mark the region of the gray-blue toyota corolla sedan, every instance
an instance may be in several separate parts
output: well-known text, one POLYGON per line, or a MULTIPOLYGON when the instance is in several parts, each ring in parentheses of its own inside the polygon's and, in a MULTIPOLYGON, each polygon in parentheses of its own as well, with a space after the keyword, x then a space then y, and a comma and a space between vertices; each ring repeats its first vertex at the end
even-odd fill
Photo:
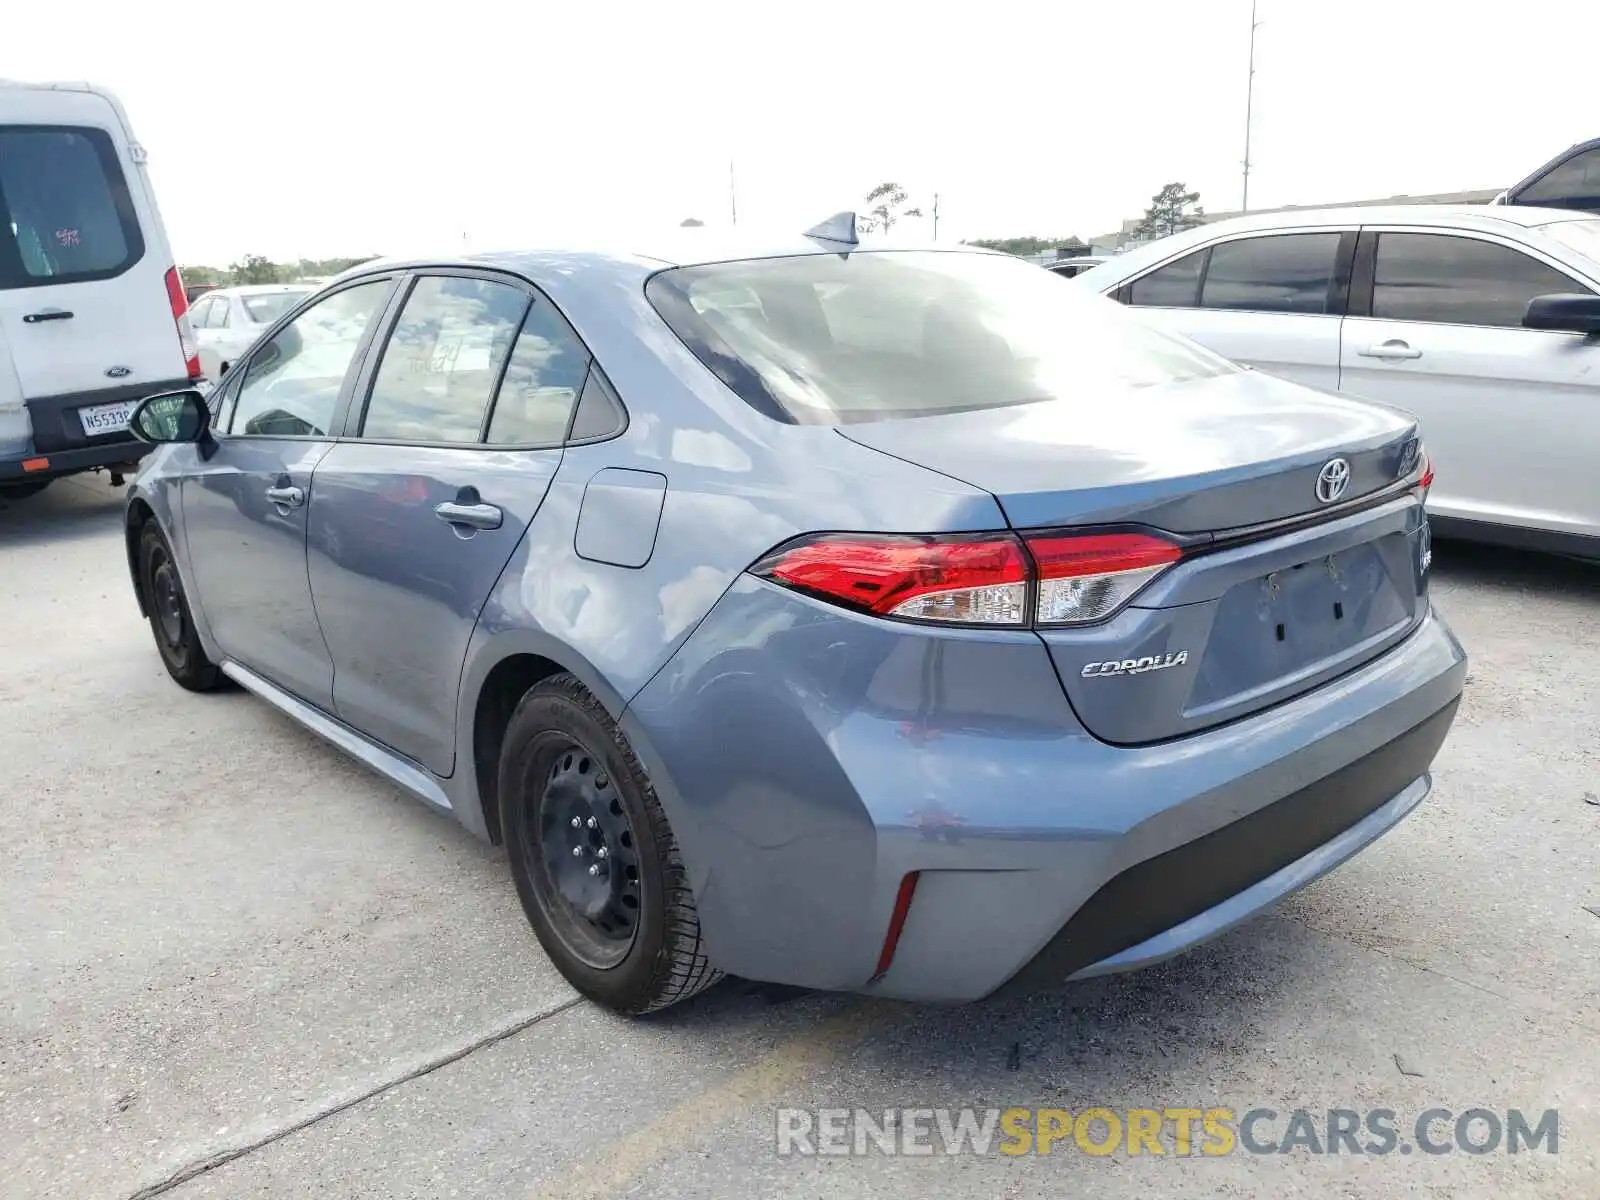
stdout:
POLYGON ((1150 964, 1220 933, 1357 853, 1419 805, 1463 688, 1465 654, 1429 603, 1428 462, 1412 418, 1241 369, 1019 259, 970 249, 862 247, 844 214, 785 244, 737 247, 701 233, 655 255, 551 252, 371 263, 347 273, 279 319, 211 390, 150 397, 132 422, 155 449, 130 492, 125 535, 135 591, 169 673, 187 689, 239 683, 507 853, 525 912, 544 948, 577 990, 614 1009, 639 1014, 692 996, 722 975, 928 1001, 960 1001, 1150 964))

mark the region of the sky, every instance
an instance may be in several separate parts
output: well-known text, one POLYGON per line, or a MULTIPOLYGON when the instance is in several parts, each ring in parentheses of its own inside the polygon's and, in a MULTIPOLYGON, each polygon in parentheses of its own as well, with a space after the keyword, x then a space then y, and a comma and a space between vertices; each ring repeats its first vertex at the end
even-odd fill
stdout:
MULTIPOLYGON (((1240 207, 1251 0, 880 3, 692 0, 652 3, 451 0, 450 4, 358 6, 342 0, 144 5, 77 0, 69 6, 12 4, 0 40, 0 79, 93 81, 117 92, 143 145, 174 252, 182 265, 224 265, 250 252, 285 259, 644 238, 692 216, 716 226, 732 222, 730 191, 740 226, 797 232, 859 201, 878 182, 898 181, 928 213, 939 196, 939 241, 1024 235, 1093 237, 1140 213, 1163 183, 1184 181, 1213 212, 1240 207)), ((1258 0, 1250 198, 1253 208, 1510 185, 1567 145, 1600 135, 1600 3, 1568 0, 1480 10, 1445 0, 1258 0)))

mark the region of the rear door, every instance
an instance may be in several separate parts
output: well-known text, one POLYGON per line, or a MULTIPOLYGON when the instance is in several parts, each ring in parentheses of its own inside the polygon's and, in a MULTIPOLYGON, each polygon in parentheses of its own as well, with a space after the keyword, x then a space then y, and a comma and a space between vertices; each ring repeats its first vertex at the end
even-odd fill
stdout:
POLYGON ((111 400, 141 396, 168 384, 183 385, 189 378, 167 287, 167 248, 118 112, 105 97, 85 91, 0 86, 0 318, 18 386, 29 403, 36 450, 47 452, 126 435, 117 413, 81 411, 111 400))
POLYGON ((1160 328, 1188 336, 1229 359, 1299 382, 1334 389, 1338 387, 1339 333, 1355 239, 1354 231, 1316 230, 1246 235, 1206 246, 1124 284, 1114 294, 1160 328))
POLYGON ((1547 293, 1594 293, 1597 288, 1534 248, 1485 234, 1397 228, 1364 230, 1342 342, 1342 390, 1357 397, 1388 403, 1415 414, 1438 474, 1428 506, 1440 516, 1584 534, 1600 533, 1600 489, 1595 486, 1594 463, 1600 460, 1600 344, 1579 334, 1524 329, 1521 322, 1530 298, 1547 293))
POLYGON ((334 707, 344 721, 441 777, 454 768, 456 702, 468 641, 494 584, 538 509, 559 463, 572 414, 590 372, 590 355, 547 299, 519 281, 486 272, 419 272, 363 387, 366 403, 352 403, 343 437, 317 465, 311 489, 309 571, 313 597, 334 665, 334 707))

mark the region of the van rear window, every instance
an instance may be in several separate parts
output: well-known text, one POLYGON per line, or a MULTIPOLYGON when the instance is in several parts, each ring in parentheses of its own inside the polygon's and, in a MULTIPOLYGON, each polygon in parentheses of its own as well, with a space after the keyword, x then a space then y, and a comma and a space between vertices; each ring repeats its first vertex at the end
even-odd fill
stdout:
POLYGON ((0 288, 19 288, 111 278, 125 271, 143 256, 144 246, 131 197, 111 139, 105 131, 89 127, 0 125, 0 288))

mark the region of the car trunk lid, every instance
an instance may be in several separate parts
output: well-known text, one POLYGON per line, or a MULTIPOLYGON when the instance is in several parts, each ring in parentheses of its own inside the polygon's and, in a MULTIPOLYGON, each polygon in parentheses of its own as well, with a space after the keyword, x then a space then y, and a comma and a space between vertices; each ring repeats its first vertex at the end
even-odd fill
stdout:
POLYGON ((1394 410, 1358 403, 1250 371, 1097 396, 1093 402, 1053 401, 937 416, 843 425, 839 433, 861 444, 942 473, 995 494, 1014 528, 1135 522, 1180 534, 1209 534, 1317 512, 1330 503, 1319 498, 1316 478, 1333 457, 1343 458, 1350 469, 1345 486, 1331 503, 1349 501, 1390 486, 1403 472, 1415 433, 1415 420, 1394 410))
POLYGON ((1182 736, 1269 708, 1370 661, 1405 638, 1426 613, 1426 582, 1431 553, 1416 476, 1420 452, 1414 420, 1392 410, 1362 405, 1250 373, 1148 389, 1089 412, 1057 402, 1000 410, 843 427, 845 437, 989 490, 1020 531, 1133 525, 1173 535, 1184 555, 1109 619, 1092 625, 1039 627, 1067 694, 1087 730, 1110 743, 1141 744, 1182 736))

